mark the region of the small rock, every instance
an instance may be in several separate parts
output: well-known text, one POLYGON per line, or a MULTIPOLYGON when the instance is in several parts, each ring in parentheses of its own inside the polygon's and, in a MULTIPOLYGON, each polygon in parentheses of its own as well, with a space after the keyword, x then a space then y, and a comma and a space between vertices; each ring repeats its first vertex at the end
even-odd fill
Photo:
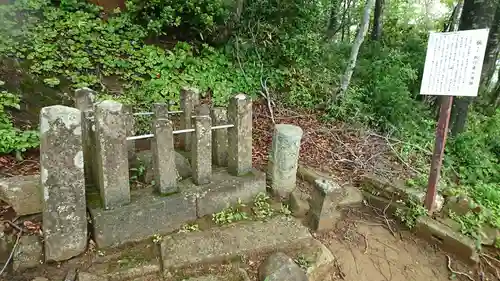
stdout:
POLYGON ((283 253, 278 252, 268 257, 259 268, 259 281, 307 281, 308 279, 305 272, 289 257, 283 253))
POLYGON ((102 277, 92 274, 84 272, 79 272, 78 274, 77 281, 107 281, 107 278, 102 277))
POLYGON ((481 237, 481 244, 484 245, 490 245, 488 246, 494 245, 496 241, 500 231, 494 227, 489 225, 484 225, 481 229, 480 233, 481 237))
POLYGON ((43 250, 43 246, 40 237, 36 236, 22 236, 16 249, 13 256, 12 261, 13 271, 19 271, 25 269, 36 267, 40 265, 40 261, 43 260, 43 256, 42 252, 43 250))
POLYGON ((459 216, 467 214, 471 209, 470 206, 471 203, 469 199, 465 196, 452 196, 446 199, 445 210, 447 214, 450 211, 459 216))
POLYGON ((314 181, 317 188, 318 188, 325 193, 330 193, 333 191, 342 189, 341 188, 341 186, 336 182, 332 180, 324 179, 318 179, 314 181))
POLYGON ((0 180, 0 199, 9 204, 14 210, 18 216, 42 213, 42 190, 40 187, 40 175, 31 175, 29 176, 20 176, 12 177, 0 180))
POLYGON ((310 265, 307 269, 306 275, 307 275, 309 281, 322 281, 326 279, 326 277, 330 275, 333 269, 334 261, 335 263, 335 258, 331 251, 323 244, 319 241, 315 239, 313 246, 318 248, 314 251, 314 255, 308 260, 312 261, 310 265))
POLYGON ((48 281, 50 280, 44 277, 37 277, 32 280, 33 281, 48 281))
POLYGON ((339 204, 339 207, 346 207, 361 206, 362 203, 364 199, 363 194, 356 187, 352 186, 345 186, 344 188, 346 192, 345 191, 345 196, 339 204))
MULTIPOLYGON (((418 202, 422 203, 423 204, 425 200, 426 194, 425 192, 420 191, 416 191, 409 189, 408 191, 408 195, 413 197, 418 200, 418 202)), ((439 194, 436 194, 434 208, 435 213, 436 212, 440 212, 443 208, 444 204, 444 200, 445 201, 443 196, 439 194)))
POLYGON ((309 210, 309 204, 306 200, 306 194, 298 190, 294 190, 290 195, 289 202, 292 213, 295 217, 304 217, 309 210))

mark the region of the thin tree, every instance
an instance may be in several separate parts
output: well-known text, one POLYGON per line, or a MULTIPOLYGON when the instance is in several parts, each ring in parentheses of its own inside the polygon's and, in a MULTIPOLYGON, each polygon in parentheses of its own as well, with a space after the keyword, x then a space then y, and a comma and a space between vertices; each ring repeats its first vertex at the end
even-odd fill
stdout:
MULTIPOLYGON (((465 0, 459 27, 460 30, 469 30, 474 29, 489 28, 491 29, 499 0, 494 1, 490 0, 484 0, 480 1, 476 0, 465 0)), ((461 97, 454 100, 450 121, 451 127, 451 134, 455 136, 463 131, 465 128, 466 121, 468 116, 469 106, 472 102, 472 97, 461 97)))
POLYGON ((382 35, 383 27, 383 20, 384 12, 385 0, 376 0, 375 3, 374 13, 373 26, 371 36, 372 40, 376 41, 381 39, 382 35))
POLYGON ((482 91, 489 92, 490 88, 491 81, 495 73, 496 68, 497 64, 497 59, 499 55, 500 49, 500 3, 498 3, 492 26, 489 33, 488 41, 483 64, 483 70, 481 74, 481 85, 482 91))
POLYGON ((333 38, 338 31, 341 23, 340 16, 341 18, 341 5, 342 1, 340 0, 332 0, 331 3, 331 7, 329 21, 327 31, 327 37, 329 38, 333 38))
POLYGON ((369 27, 370 18, 371 10, 374 4, 375 0, 367 0, 361 21, 359 25, 358 32, 353 44, 348 64, 344 74, 341 79, 340 84, 340 91, 332 91, 331 101, 335 102, 344 96, 349 86, 351 78, 355 68, 357 61, 359 50, 363 42, 369 27))

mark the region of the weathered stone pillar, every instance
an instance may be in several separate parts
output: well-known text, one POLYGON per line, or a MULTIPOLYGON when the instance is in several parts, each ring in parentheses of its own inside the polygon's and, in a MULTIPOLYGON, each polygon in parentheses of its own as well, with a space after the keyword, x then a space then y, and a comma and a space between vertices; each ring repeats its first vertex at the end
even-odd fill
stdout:
POLYGON ((296 178, 301 139, 303 135, 303 130, 297 126, 286 124, 277 124, 275 127, 273 136, 272 145, 268 160, 267 179, 272 191, 275 196, 283 198, 288 198, 288 195, 296 188, 296 178))
MULTIPOLYGON (((156 130, 156 120, 159 119, 169 119, 168 109, 168 105, 164 103, 154 103, 152 106, 153 117, 151 125, 153 134, 156 130)), ((157 180, 156 173, 156 168, 154 168, 159 166, 156 161, 157 159, 154 154, 156 150, 155 146, 157 142, 153 137, 150 142, 151 146, 151 151, 153 152, 152 157, 153 176, 155 180, 157 180)))
POLYGON ((82 129, 82 140, 84 159, 85 183, 87 185, 94 185, 94 175, 92 174, 92 170, 93 161, 92 156, 93 142, 92 138, 94 137, 91 131, 93 124, 94 120, 89 118, 93 118, 93 107, 96 97, 97 93, 89 88, 80 88, 75 91, 75 107, 81 111, 82 115, 81 123, 82 129))
POLYGON ((339 204, 345 196, 345 190, 339 185, 332 181, 324 179, 317 179, 315 182, 313 191, 311 195, 310 208, 308 215, 309 226, 316 231, 325 231, 334 229, 337 222, 341 217, 341 212, 337 208, 339 204))
POLYGON ((89 110, 92 109, 94 104, 96 100, 97 93, 94 91, 88 88, 84 87, 85 88, 80 88, 75 91, 75 107, 81 111, 89 110))
MULTIPOLYGON (((192 117, 196 107, 199 103, 199 94, 200 96, 199 90, 192 88, 182 87, 180 95, 180 103, 182 112, 180 120, 180 125, 181 129, 189 129, 193 128, 192 117)), ((192 145, 193 133, 185 133, 180 136, 180 141, 181 145, 185 151, 190 151, 192 145)))
MULTIPOLYGON (((126 119, 126 137, 130 137, 135 135, 135 119, 133 115, 133 110, 131 105, 123 105, 126 119)), ((136 147, 135 145, 136 141, 134 140, 127 140, 128 157, 129 161, 135 159, 136 155, 136 147)))
POLYGON ((84 176, 84 165, 81 120, 82 115, 79 109, 57 105, 43 108, 40 114, 40 155, 41 185, 43 189, 43 230, 45 245, 45 257, 47 261, 63 261, 78 255, 85 251, 87 242, 87 229, 86 206, 84 176))
POLYGON ((231 99, 228 109, 228 123, 234 125, 234 127, 228 129, 228 169, 229 173, 238 176, 251 172, 252 168, 252 103, 251 98, 243 94, 239 94, 231 99))
POLYGON ((125 108, 122 104, 114 101, 107 100, 96 104, 95 110, 96 128, 96 159, 99 179, 98 184, 100 190, 102 202, 105 209, 121 206, 130 203, 129 173, 128 160, 128 150, 126 137, 127 135, 127 120, 125 108))
POLYGON ((197 109, 196 116, 192 118, 195 128, 194 137, 192 141, 192 160, 193 180, 195 184, 200 185, 209 183, 211 181, 212 173, 212 150, 211 152, 212 139, 211 124, 210 111, 207 105, 200 105, 197 109))
POLYGON ((163 118, 155 118, 153 129, 154 137, 152 141, 152 147, 155 181, 155 187, 160 194, 169 194, 178 192, 178 188, 177 183, 178 175, 175 162, 175 156, 173 132, 173 126, 170 120, 163 118))
MULTIPOLYGON (((228 145, 227 134, 227 129, 215 129, 212 134, 212 159, 214 164, 222 167, 227 165, 227 149, 228 145)), ((216 107, 211 109, 211 117, 213 126, 224 125, 228 124, 227 113, 227 108, 216 107)))
POLYGON ((85 111, 82 111, 82 133, 84 153, 85 171, 85 184, 88 186, 97 186, 97 177, 95 149, 96 144, 95 125, 95 115, 93 110, 89 110, 85 111))
POLYGON ((154 118, 162 118, 167 119, 169 114, 168 113, 169 109, 169 105, 166 103, 154 103, 153 106, 152 111, 153 109, 153 114, 154 118))

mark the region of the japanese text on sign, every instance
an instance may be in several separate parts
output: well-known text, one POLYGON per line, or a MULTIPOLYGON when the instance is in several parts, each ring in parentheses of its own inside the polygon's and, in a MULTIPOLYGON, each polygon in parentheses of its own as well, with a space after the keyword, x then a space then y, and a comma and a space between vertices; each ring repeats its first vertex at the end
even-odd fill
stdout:
POLYGON ((429 37, 425 64, 420 93, 422 95, 474 96, 477 96, 479 86, 482 67, 487 43, 489 30, 487 29, 477 29, 464 31, 441 33, 431 33, 429 37))

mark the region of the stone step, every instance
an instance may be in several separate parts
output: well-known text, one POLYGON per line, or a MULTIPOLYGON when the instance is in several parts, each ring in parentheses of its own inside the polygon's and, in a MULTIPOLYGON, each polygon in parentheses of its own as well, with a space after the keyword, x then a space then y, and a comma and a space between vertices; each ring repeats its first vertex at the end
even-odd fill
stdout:
POLYGON ((207 264, 211 264, 228 260, 235 258, 252 254, 259 254, 274 251, 284 251, 294 249, 307 248, 315 242, 308 229, 293 218, 289 217, 279 216, 271 219, 265 222, 260 221, 248 222, 243 222, 218 228, 213 228, 202 232, 180 233, 165 237, 161 244, 161 257, 164 270, 174 270, 194 265, 207 264))

